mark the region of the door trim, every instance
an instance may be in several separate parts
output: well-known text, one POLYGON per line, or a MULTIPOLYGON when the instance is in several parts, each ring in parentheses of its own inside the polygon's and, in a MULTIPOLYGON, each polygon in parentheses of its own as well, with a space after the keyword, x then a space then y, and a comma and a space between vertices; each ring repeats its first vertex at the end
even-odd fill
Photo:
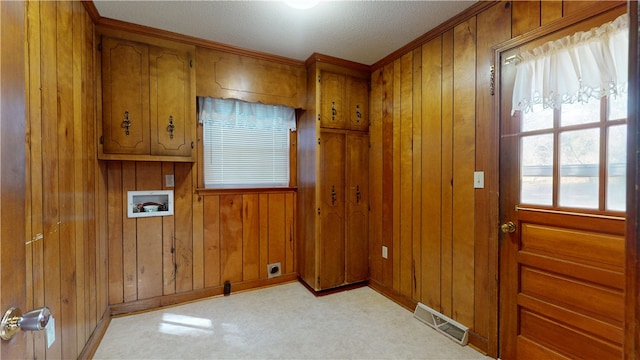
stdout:
MULTIPOLYGON (((625 270, 626 274, 625 319, 624 359, 640 359, 640 296, 640 263, 638 259, 638 254, 640 247, 640 241, 638 237, 638 227, 640 223, 640 211, 638 201, 640 193, 636 186, 640 177, 638 164, 640 160, 636 155, 638 150, 638 142, 640 138, 640 133, 638 125, 638 113, 640 109, 640 62, 638 58, 640 48, 638 31, 630 31, 629 66, 629 81, 628 85, 629 111, 627 122, 628 133, 627 190, 626 265, 625 270), (635 57, 636 62, 630 61, 635 57)), ((629 29, 638 29, 639 23, 638 1, 629 1, 628 11, 630 16, 629 21, 629 29)))

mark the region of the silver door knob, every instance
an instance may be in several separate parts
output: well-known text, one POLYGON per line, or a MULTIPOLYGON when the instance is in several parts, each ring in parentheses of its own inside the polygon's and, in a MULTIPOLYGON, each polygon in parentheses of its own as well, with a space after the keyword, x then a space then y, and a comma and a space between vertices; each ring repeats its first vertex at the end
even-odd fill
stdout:
POLYGON ((12 307, 6 311, 0 323, 0 338, 4 340, 10 340, 20 328, 24 331, 37 331, 45 329, 51 317, 51 313, 49 308, 45 306, 45 307, 27 312, 24 315, 19 308, 12 307))
POLYGON ((512 233, 516 231, 516 226, 513 222, 509 221, 510 222, 505 223, 500 226, 501 231, 506 234, 507 233, 512 233))

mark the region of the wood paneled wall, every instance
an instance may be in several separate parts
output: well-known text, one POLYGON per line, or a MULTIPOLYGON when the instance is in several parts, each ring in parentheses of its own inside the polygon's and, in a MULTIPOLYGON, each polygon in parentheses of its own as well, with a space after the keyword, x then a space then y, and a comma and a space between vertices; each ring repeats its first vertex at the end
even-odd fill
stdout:
POLYGON ((492 47, 520 35, 526 35, 544 25, 573 14, 593 15, 612 5, 595 2, 549 1, 500 1, 469 17, 457 19, 439 32, 426 37, 423 43, 408 49, 392 59, 386 59, 373 66, 371 97, 371 227, 370 244, 371 286, 409 307, 420 301, 471 328, 471 344, 497 357, 498 234, 498 122, 491 117, 494 98, 490 93, 491 67, 494 61, 492 47), (485 188, 473 189, 473 171, 484 171, 485 188), (381 255, 382 245, 389 248, 389 257, 385 260, 381 255))
POLYGON ((249 192, 197 193, 197 165, 189 163, 110 161, 106 164, 109 253, 109 305, 131 304, 111 307, 116 312, 147 308, 199 297, 221 294, 226 280, 232 283, 232 289, 259 286, 295 278, 294 247, 296 194, 294 190, 280 191, 249 192), (127 191, 156 190, 174 190, 174 216, 142 218, 127 218, 127 191), (268 280, 267 264, 281 262, 281 277, 268 280), (174 174, 175 188, 164 187, 164 179, 167 174, 174 174), (166 297, 182 293, 187 297, 166 297))
POLYGON ((96 157, 95 110, 94 25, 81 3, 67 1, 63 2, 24 2, 27 9, 27 97, 28 101, 27 136, 27 221, 26 225, 27 281, 27 303, 29 308, 49 306, 55 319, 56 341, 48 349, 43 332, 29 333, 27 358, 77 358, 96 329, 104 323, 107 307, 106 256, 106 238, 100 233, 101 197, 99 169, 96 157))

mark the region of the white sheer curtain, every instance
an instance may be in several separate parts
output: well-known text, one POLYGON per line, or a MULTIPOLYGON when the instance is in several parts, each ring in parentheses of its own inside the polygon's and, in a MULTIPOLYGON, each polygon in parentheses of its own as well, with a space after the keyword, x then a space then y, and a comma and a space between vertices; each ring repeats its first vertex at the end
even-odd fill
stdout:
POLYGON ((288 186, 289 176, 290 132, 296 129, 295 109, 286 106, 251 103, 233 99, 201 98, 199 100, 199 121, 203 126, 203 157, 205 186, 215 188, 236 187, 240 188, 251 187, 263 187, 288 186))
POLYGON ((579 32, 561 39, 549 42, 533 50, 520 53, 516 58, 516 75, 512 103, 512 114, 518 110, 526 112, 533 110, 533 105, 542 104, 544 108, 559 108, 562 103, 588 102, 590 98, 598 99, 606 95, 614 95, 620 92, 626 92, 628 53, 628 16, 625 14, 610 22, 586 32, 579 32))

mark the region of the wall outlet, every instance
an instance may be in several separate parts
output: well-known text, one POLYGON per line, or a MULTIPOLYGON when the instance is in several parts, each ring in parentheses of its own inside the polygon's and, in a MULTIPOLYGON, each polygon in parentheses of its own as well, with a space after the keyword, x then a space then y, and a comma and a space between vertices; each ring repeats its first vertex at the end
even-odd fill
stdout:
POLYGON ((269 279, 275 277, 280 276, 281 274, 281 263, 279 262, 275 262, 277 263, 268 264, 267 267, 267 271, 268 277, 269 279))
POLYGON ((174 175, 172 174, 167 174, 169 175, 165 175, 165 186, 168 187, 173 187, 175 186, 174 179, 174 175))
POLYGON ((389 258, 388 257, 388 248, 386 246, 382 246, 382 257, 385 259, 389 258))

